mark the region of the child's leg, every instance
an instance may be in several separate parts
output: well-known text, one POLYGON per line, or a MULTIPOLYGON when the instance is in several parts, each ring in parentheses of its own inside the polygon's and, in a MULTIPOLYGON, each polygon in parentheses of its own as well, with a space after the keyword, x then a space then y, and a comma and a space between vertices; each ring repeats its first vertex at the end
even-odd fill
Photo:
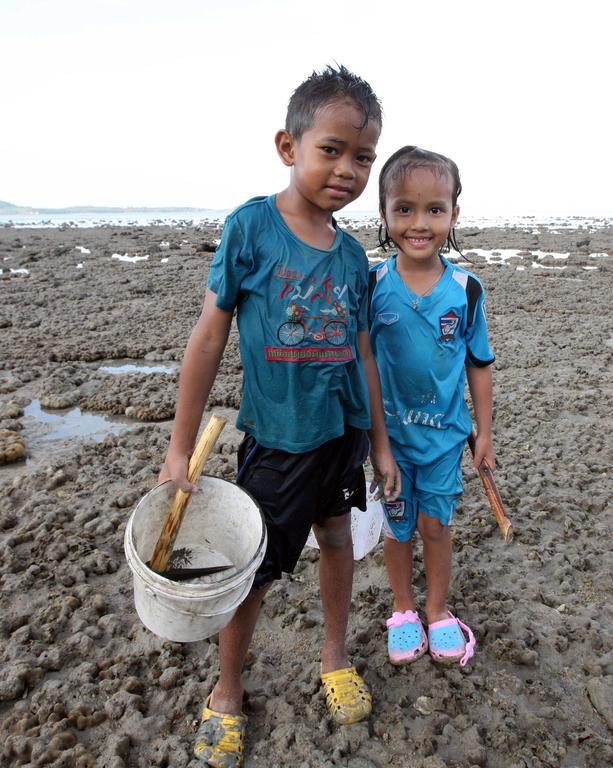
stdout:
POLYGON ((239 714, 242 709, 242 699, 244 691, 242 680, 242 671, 247 653, 257 621, 262 601, 270 585, 261 588, 252 590, 245 601, 240 605, 231 621, 219 634, 219 662, 220 674, 211 696, 209 707, 218 712, 239 714))
POLYGON ((345 642, 351 600, 353 573, 353 549, 349 513, 340 516, 329 518, 321 525, 314 525, 313 529, 320 548, 320 588, 324 618, 324 641, 321 653, 321 668, 322 674, 349 666, 345 642))
MULTIPOLYGON (((367 718, 371 711, 371 696, 365 683, 348 660, 345 642, 351 598, 353 571, 353 550, 350 521, 350 514, 345 513, 327 519, 313 526, 320 548, 320 589, 324 614, 325 635, 321 655, 321 679, 329 712, 336 721, 342 724, 351 724, 367 718)), ((364 482, 362 474, 361 481, 363 490, 364 482)))
POLYGON ((416 508, 413 497, 414 493, 414 468, 410 463, 399 461, 402 480, 402 493, 395 502, 382 502, 384 517, 384 554, 388 575, 394 598, 393 614, 387 619, 387 643, 389 660, 393 664, 406 664, 414 662, 425 653, 427 645, 425 632, 416 610, 416 605, 412 589, 413 557, 412 539, 416 529, 416 508))
POLYGON ((428 636, 430 655, 436 662, 450 664, 459 663, 463 667, 473 655, 476 642, 472 630, 448 611, 447 604, 451 566, 451 534, 448 526, 457 500, 452 497, 438 497, 437 501, 429 507, 428 515, 420 511, 418 518, 418 526, 423 540, 424 558, 428 590, 426 604, 426 612, 428 620, 428 636), (445 505, 448 510, 447 514, 440 509, 445 505))
POLYGON ((413 554, 412 539, 416 529, 416 506, 414 502, 414 483, 415 469, 413 465, 401 459, 398 450, 394 451, 401 472, 402 488, 401 493, 396 501, 388 503, 382 501, 384 517, 384 556, 390 584, 394 597, 394 612, 415 611, 416 605, 412 588, 413 564, 413 554))
POLYGON ((401 542, 387 535, 384 538, 384 556, 389 579, 394 598, 393 610, 401 612, 409 610, 417 610, 412 588, 413 556, 412 539, 401 542))
POLYGON ((451 560, 452 556, 450 528, 440 523, 438 519, 431 517, 420 512, 418 516, 418 529, 422 538, 424 563, 427 584, 426 613, 429 624, 448 618, 447 603, 451 571, 451 560))
POLYGON ((461 465, 464 443, 461 443, 429 465, 420 466, 415 478, 416 488, 415 494, 418 511, 417 525, 423 542, 424 565, 427 584, 426 613, 429 624, 448 618, 447 601, 451 572, 452 551, 450 525, 463 490, 461 465))

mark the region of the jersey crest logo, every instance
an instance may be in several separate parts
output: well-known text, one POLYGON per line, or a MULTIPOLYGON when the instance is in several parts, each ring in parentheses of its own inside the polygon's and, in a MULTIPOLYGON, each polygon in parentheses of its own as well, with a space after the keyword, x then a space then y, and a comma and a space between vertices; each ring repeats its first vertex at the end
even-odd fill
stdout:
POLYGON ((444 342, 449 341, 455 341, 455 333, 459 324, 459 316, 451 310, 439 318, 439 322, 441 333, 440 340, 444 342))
POLYGON ((383 506, 388 519, 393 520, 401 520, 405 518, 405 508, 406 504, 404 500, 398 500, 394 502, 383 502, 383 506))

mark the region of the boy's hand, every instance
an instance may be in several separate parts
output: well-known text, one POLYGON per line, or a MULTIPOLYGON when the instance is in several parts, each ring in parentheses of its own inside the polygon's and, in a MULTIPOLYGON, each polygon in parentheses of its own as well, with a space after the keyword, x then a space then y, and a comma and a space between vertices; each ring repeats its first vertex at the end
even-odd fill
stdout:
POLYGON ((483 460, 485 460, 492 471, 495 469, 495 456, 491 436, 477 434, 475 442, 475 447, 473 463, 474 468, 478 470, 483 460))
POLYGON ((383 497, 385 501, 394 501, 400 493, 401 489, 401 474, 398 465, 394 459, 390 449, 378 452, 372 451, 370 455, 370 461, 374 471, 374 475, 370 487, 371 494, 377 489, 374 498, 377 500, 383 497))
POLYGON ((173 454, 169 452, 167 456, 158 478, 158 485, 168 480, 172 480, 176 487, 187 493, 192 493, 198 490, 197 486, 189 482, 188 477, 188 472, 189 456, 186 454, 173 454))

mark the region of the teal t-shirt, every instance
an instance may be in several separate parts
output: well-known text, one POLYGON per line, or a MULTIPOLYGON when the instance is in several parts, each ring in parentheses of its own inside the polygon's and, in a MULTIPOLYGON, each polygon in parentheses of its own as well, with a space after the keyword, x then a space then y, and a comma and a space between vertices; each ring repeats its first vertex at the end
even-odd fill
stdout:
POLYGON ((227 311, 236 308, 243 370, 243 388, 237 427, 253 436, 261 445, 294 453, 306 452, 344 433, 345 425, 368 430, 370 426, 369 400, 365 375, 357 344, 357 332, 368 329, 368 262, 362 246, 339 227, 330 250, 317 249, 300 240, 289 228, 277 208, 274 196, 254 198, 232 212, 226 220, 221 241, 212 263, 207 286, 217 294, 217 306, 227 311))
POLYGON ((429 295, 419 298, 408 289, 396 268, 396 256, 374 268, 377 277, 371 300, 371 343, 380 374, 386 424, 395 457, 419 465, 431 464, 466 440, 472 428, 471 416, 465 400, 465 365, 486 366, 494 362, 494 357, 488 338, 485 310, 485 293, 479 280, 470 273, 442 258, 445 269, 438 283, 429 295))

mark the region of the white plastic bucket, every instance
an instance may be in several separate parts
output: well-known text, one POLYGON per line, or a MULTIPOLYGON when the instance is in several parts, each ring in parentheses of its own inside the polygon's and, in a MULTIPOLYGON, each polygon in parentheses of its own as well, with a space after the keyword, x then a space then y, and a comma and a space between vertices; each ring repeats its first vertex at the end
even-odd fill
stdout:
POLYGON ((232 569, 189 581, 174 581, 161 576, 147 567, 176 490, 171 481, 158 486, 144 496, 133 511, 125 530, 124 545, 127 562, 133 574, 135 608, 143 624, 156 635, 175 642, 195 642, 214 635, 230 621, 236 609, 249 593, 257 570, 264 556, 266 547, 266 529, 260 508, 253 498, 239 486, 216 477, 202 475, 198 482, 200 492, 192 495, 174 546, 174 552, 184 549, 197 555, 199 549, 207 552, 208 562, 194 560, 188 564, 192 567, 218 564, 210 561, 210 551, 217 554, 218 562, 232 562, 232 569))
MULTIPOLYGON (((380 501, 375 501, 369 490, 369 482, 366 486, 367 510, 363 511, 356 507, 351 509, 351 529, 353 544, 353 552, 354 560, 360 560, 373 549, 379 541, 382 528, 383 514, 380 501)), ((305 545, 315 548, 319 548, 312 529, 305 545)))

